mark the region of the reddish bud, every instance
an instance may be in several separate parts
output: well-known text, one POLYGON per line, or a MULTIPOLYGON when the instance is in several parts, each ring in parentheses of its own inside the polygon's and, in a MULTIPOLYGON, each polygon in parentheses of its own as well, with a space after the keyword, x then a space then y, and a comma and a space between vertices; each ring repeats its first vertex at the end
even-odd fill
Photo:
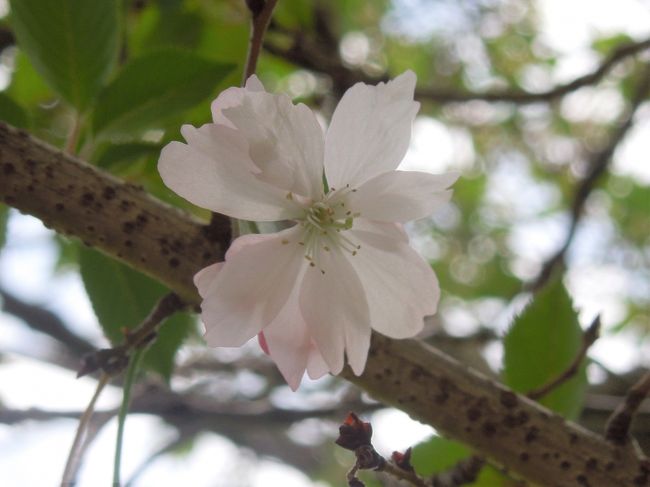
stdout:
POLYGON ((346 449, 354 451, 361 446, 369 445, 371 444, 372 428, 370 423, 361 421, 355 413, 350 412, 343 423, 339 428, 339 436, 336 441, 336 444, 346 449))
POLYGON ((414 469, 410 461, 411 457, 412 449, 410 447, 403 453, 396 451, 392 452, 392 459, 395 464, 400 468, 405 471, 414 472, 414 469))

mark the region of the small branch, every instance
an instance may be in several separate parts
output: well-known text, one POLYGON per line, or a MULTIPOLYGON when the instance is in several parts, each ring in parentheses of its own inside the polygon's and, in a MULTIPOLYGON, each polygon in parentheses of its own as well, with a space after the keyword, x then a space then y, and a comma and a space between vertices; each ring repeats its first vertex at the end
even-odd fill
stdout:
POLYGON ((476 481, 485 463, 485 459, 477 455, 473 455, 458 462, 450 469, 435 475, 431 479, 430 487, 459 487, 476 481))
POLYGON ((564 262, 564 258, 573 240, 587 200, 600 178, 605 172, 612 158, 613 153, 633 125, 635 113, 650 91, 650 65, 646 65, 641 74, 639 83, 627 109, 621 118, 616 129, 612 134, 608 144, 600 151, 595 154, 591 163, 589 172, 577 185, 574 198, 571 207, 571 221, 564 242, 553 256, 546 261, 537 277, 526 286, 530 291, 535 291, 543 287, 553 274, 556 268, 564 262))
POLYGON ((52 338, 64 346, 74 355, 81 356, 89 352, 94 348, 92 344, 75 334, 71 332, 59 316, 48 310, 32 303, 27 303, 0 287, 0 298, 2 298, 2 310, 24 321, 27 326, 34 330, 45 334, 52 338))
MULTIPOLYGON (((520 104, 526 104, 552 101, 585 86, 597 84, 613 67, 623 60, 649 48, 650 48, 650 38, 637 42, 621 44, 612 50, 594 71, 571 81, 541 92, 533 93, 517 89, 509 89, 484 92, 473 92, 433 87, 420 87, 416 89, 415 98, 441 103, 462 102, 477 100, 492 102, 506 102, 520 104)), ((321 43, 322 39, 311 40, 302 32, 274 25, 274 29, 292 38, 292 45, 288 48, 282 48, 275 44, 267 42, 264 46, 269 53, 307 69, 329 75, 337 87, 346 88, 359 81, 372 84, 389 79, 386 75, 372 77, 359 70, 349 68, 342 63, 338 55, 326 41, 321 43)), ((324 21, 322 16, 317 20, 324 21)))
POLYGON ((597 316, 583 334, 581 347, 571 364, 558 376, 541 386, 528 392, 527 395, 530 399, 539 400, 550 392, 569 380, 577 373, 589 349, 598 338, 600 329, 600 316, 597 316))
POLYGON ((646 372, 638 382, 633 385, 626 396, 624 401, 618 406, 612 414, 606 426, 605 437, 609 442, 622 447, 630 441, 629 431, 632 422, 636 414, 644 400, 650 393, 650 372, 646 372))
POLYGON ((80 419, 73 442, 70 449, 64 470, 61 482, 62 486, 72 485, 74 476, 77 469, 77 465, 82 455, 83 447, 85 441, 86 435, 94 410, 95 405, 102 391, 109 381, 109 375, 103 374, 98 383, 95 391, 86 409, 80 419))
POLYGON ((263 43, 263 39, 268 26, 271 20, 272 14, 278 0, 246 0, 246 3, 252 15, 251 35, 244 73, 243 85, 249 77, 255 73, 258 59, 263 43))
POLYGON ((131 354, 143 349, 155 339, 158 327, 165 319, 187 306, 175 293, 169 293, 161 298, 146 318, 134 329, 124 331, 125 340, 123 344, 109 349, 101 349, 86 355, 82 361, 82 366, 77 375, 78 378, 100 369, 110 376, 118 375, 129 363, 131 354))

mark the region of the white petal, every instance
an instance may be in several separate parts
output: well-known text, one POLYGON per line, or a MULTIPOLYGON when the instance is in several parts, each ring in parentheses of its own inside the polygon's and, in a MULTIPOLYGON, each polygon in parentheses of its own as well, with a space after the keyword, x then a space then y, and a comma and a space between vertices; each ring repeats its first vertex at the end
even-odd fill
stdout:
POLYGON ((256 92, 261 92, 265 91, 265 89, 259 78, 254 74, 247 79, 245 86, 246 90, 256 92))
POLYGON ((369 310, 360 280, 344 255, 332 249, 331 252, 321 252, 319 265, 325 271, 323 275, 318 267, 308 267, 306 272, 300 297, 300 307, 313 339, 329 369, 334 374, 340 373, 344 363, 344 349, 347 354, 349 363, 356 374, 360 374, 365 366, 370 339, 369 310))
POLYGON ((416 78, 412 71, 407 71, 392 81, 374 86, 357 83, 344 94, 333 115, 331 123, 326 135, 325 150, 325 170, 330 187, 338 188, 348 184, 356 186, 381 173, 395 169, 404 157, 411 138, 411 126, 420 104, 413 101, 413 96, 416 78))
POLYGON ((317 347, 313 343, 308 357, 307 368, 307 372, 309 377, 313 380, 315 380, 320 378, 329 372, 329 369, 326 363, 317 347))
POLYGON ((188 138, 188 144, 172 142, 163 148, 158 165, 159 172, 166 185, 176 193, 198 206, 241 219, 260 221, 274 221, 293 218, 300 214, 300 208, 286 197, 287 192, 259 180, 253 173, 255 167, 245 151, 246 143, 236 131, 221 125, 208 124, 198 129, 188 126, 183 126, 183 134, 188 138))
POLYGON ((289 298, 278 315, 269 325, 265 327, 263 332, 268 352, 292 390, 297 390, 306 369, 311 347, 311 340, 307 326, 302 316, 299 306, 299 290, 303 275, 299 275, 289 298))
POLYGON ((225 262, 218 262, 207 267, 203 269, 196 273, 193 279, 195 286, 196 286, 200 296, 204 299, 207 290, 210 286, 223 266, 225 262))
POLYGON ((294 105, 288 96, 281 94, 277 95, 264 92, 256 92, 246 91, 240 103, 222 111, 228 120, 244 135, 250 146, 250 156, 261 171, 259 177, 263 180, 292 192, 315 199, 320 198, 323 192, 322 178, 323 170, 324 134, 313 112, 303 104, 294 105))
POLYGON ((458 177, 458 173, 435 175, 428 173, 412 171, 392 171, 377 176, 360 186, 356 192, 349 193, 347 200, 349 207, 355 212, 359 212, 363 218, 380 221, 405 222, 421 218, 429 215, 437 208, 448 202, 451 196, 451 190, 446 190, 458 177))
POLYGON ((435 314, 440 294, 437 278, 429 265, 405 242, 395 234, 394 227, 390 224, 366 221, 361 219, 354 221, 355 226, 349 233, 352 239, 362 245, 356 255, 349 259, 362 283, 368 303, 372 328, 383 334, 393 338, 402 338, 411 337, 420 332, 423 326, 423 316, 435 314))
POLYGON ((301 234, 300 227, 294 227, 275 234, 240 237, 237 250, 229 255, 216 277, 204 291, 204 299, 202 305, 202 319, 206 327, 206 340, 210 346, 240 346, 258 333, 265 326, 273 321, 288 301, 296 280, 304 261, 302 249, 298 244, 301 234))
POLYGON ((220 93, 216 99, 212 102, 211 107, 214 123, 224 125, 234 129, 234 126, 226 117, 223 113, 224 109, 239 105, 240 105, 247 91, 254 92, 265 91, 264 87, 256 75, 252 75, 246 82, 245 88, 233 87, 227 89, 220 93))

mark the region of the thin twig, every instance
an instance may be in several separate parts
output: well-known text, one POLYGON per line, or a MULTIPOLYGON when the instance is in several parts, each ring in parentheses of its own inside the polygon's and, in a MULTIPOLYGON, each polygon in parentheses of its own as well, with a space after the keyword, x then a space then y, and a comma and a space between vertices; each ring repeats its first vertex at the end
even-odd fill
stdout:
POLYGON ((617 127, 612 134, 608 143, 603 149, 595 154, 591 163, 589 172, 577 185, 574 198, 571 207, 571 220, 568 231, 563 243, 553 256, 546 261, 537 277, 526 286, 530 291, 535 291, 543 287, 553 274, 556 268, 564 262, 564 258, 573 240, 587 200, 600 178, 605 172, 612 158, 613 153, 634 123, 634 116, 639 106, 646 98, 650 90, 650 65, 646 65, 641 74, 639 83, 631 100, 628 108, 620 120, 617 127))
POLYGON ((102 391, 107 384, 110 377, 106 374, 102 374, 94 393, 86 409, 80 418, 72 445, 69 452, 61 482, 61 486, 67 486, 73 483, 74 472, 76 471, 76 467, 81 457, 82 446, 93 414, 95 405, 102 391))
POLYGON ((389 461, 384 462, 382 467, 377 469, 377 470, 385 473, 390 475, 399 480, 407 482, 414 486, 419 487, 431 487, 424 479, 418 475, 413 471, 403 469, 389 461))
POLYGON ((581 346, 578 352, 570 364, 561 374, 539 387, 528 392, 527 395, 530 399, 539 400, 550 392, 569 380, 577 373, 589 349, 598 338, 601 323, 600 316, 597 316, 583 334, 581 346))
POLYGON ((629 432, 631 424, 636 414, 644 400, 650 393, 650 372, 646 372, 629 390, 623 402, 615 410, 610 417, 607 423, 605 433, 605 437, 608 441, 617 445, 622 446, 629 442, 630 439, 629 432))
POLYGON ((259 56, 263 43, 264 36, 271 19, 273 11, 276 5, 278 0, 246 0, 247 5, 252 15, 252 19, 251 34, 247 56, 243 79, 243 85, 249 77, 255 73, 259 56))
POLYGON ((114 457, 113 480, 113 485, 121 485, 120 479, 121 471, 121 463, 125 423, 131 401, 131 394, 136 375, 140 365, 141 359, 143 355, 143 350, 141 349, 134 353, 130 360, 123 387, 123 398, 118 415, 118 428, 116 438, 116 444, 114 457))
POLYGON ((82 366, 76 376, 80 377, 100 369, 112 376, 118 374, 128 365, 130 355, 135 351, 143 349, 155 339, 158 327, 165 319, 187 306, 176 293, 168 293, 159 300, 150 313, 135 329, 125 331, 125 339, 123 344, 109 349, 101 349, 86 355, 83 360, 82 366))

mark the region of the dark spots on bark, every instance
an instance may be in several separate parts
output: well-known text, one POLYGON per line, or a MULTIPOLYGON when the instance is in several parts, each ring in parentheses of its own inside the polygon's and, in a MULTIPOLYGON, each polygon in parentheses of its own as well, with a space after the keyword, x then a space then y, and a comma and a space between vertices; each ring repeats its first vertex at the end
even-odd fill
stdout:
POLYGON ((114 199, 116 194, 115 188, 109 187, 108 186, 104 188, 102 192, 102 196, 105 200, 109 201, 114 199))
POLYGON ((497 428, 496 426, 493 422, 487 421, 482 425, 482 431, 484 436, 488 438, 493 437, 497 432, 497 428))
POLYGON ((139 227, 143 227, 148 223, 149 219, 146 214, 142 213, 139 213, 136 218, 136 222, 139 227))
MULTIPOLYGON (((209 260, 212 258, 212 254, 210 252, 206 251, 202 254, 202 259, 205 261, 209 260)), ((374 351, 371 349, 369 353, 369 355, 373 356, 374 351)))
POLYGON ((612 471, 615 467, 615 463, 611 461, 605 464, 605 471, 610 472, 608 471, 612 471))
POLYGON ((482 413, 480 409, 475 407, 471 407, 473 408, 468 409, 466 415, 468 420, 472 422, 474 422, 478 420, 482 415, 482 413))
POLYGON ((8 175, 6 176, 16 173, 14 165, 11 163, 4 163, 2 167, 2 171, 4 175, 8 175))
POLYGON ((579 485, 586 487, 591 487, 591 485, 589 482, 587 477, 583 474, 579 474, 576 478, 576 482, 577 481, 579 485))
POLYGON ((534 426, 532 426, 527 431, 524 439, 526 443, 532 443, 538 439, 540 431, 538 427, 534 426))
POLYGON ((133 203, 127 200, 121 200, 120 205, 120 209, 123 211, 128 211, 131 207, 133 204, 133 203))
POLYGON ((127 239, 127 240, 124 241, 124 246, 128 248, 129 248, 133 247, 133 243, 132 241, 127 239))
POLYGON ((518 403, 518 399, 515 393, 511 391, 502 391, 500 395, 500 401, 502 405, 506 408, 511 409, 516 407, 518 403))
POLYGON ((35 189, 33 185, 31 184, 26 187, 27 192, 31 192, 30 193, 35 191, 35 189))
POLYGON ((562 461, 560 464, 560 468, 563 470, 567 470, 571 468, 571 463, 567 461, 562 461))
POLYGON ((80 199, 80 201, 81 205, 85 207, 89 206, 93 203, 94 199, 94 195, 93 194, 89 192, 84 192, 86 193, 83 193, 80 199))
POLYGON ((519 456, 519 458, 522 462, 526 462, 528 461, 530 457, 529 453, 525 452, 521 452, 519 456))
POLYGON ((421 367, 417 366, 419 367, 414 367, 410 372, 409 376, 411 381, 417 381, 424 375, 424 371, 421 367))
POLYGON ((48 165, 47 167, 46 165, 45 172, 46 178, 50 179, 54 178, 54 170, 52 166, 48 165))
POLYGON ((575 445, 578 441, 579 439, 578 435, 574 433, 570 433, 569 438, 569 442, 571 445, 575 445))
POLYGON ((169 260, 168 262, 170 267, 175 268, 179 266, 180 265, 180 261, 176 258, 174 257, 170 259, 169 260))
POLYGON ((95 227, 92 225, 87 225, 86 227, 86 231, 91 232, 89 233, 94 233, 95 231, 95 227))
POLYGON ((122 231, 127 234, 132 234, 135 229, 135 225, 131 222, 124 222, 122 226, 122 231))
POLYGON ((376 373, 375 372, 374 377, 377 381, 381 381, 383 379, 383 375, 380 373, 376 373))
POLYGON ((595 458, 590 458, 585 462, 586 469, 591 470, 596 470, 598 466, 598 460, 595 458))

